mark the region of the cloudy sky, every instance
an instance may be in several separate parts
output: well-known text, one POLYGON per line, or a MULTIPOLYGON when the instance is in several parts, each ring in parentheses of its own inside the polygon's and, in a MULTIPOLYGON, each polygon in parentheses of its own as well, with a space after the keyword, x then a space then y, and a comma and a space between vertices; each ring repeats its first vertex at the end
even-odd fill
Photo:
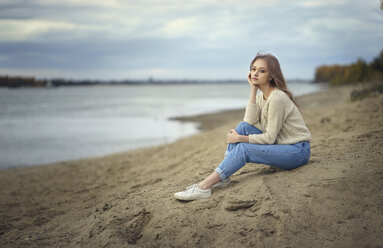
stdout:
POLYGON ((359 57, 369 61, 383 49, 383 12, 380 8, 380 0, 262 0, 125 0, 0 0, 0 74, 31 76, 39 78, 61 77, 75 79, 146 79, 150 77, 157 79, 240 79, 245 77, 248 71, 249 63, 258 51, 271 52, 279 58, 285 77, 289 79, 297 78, 308 79, 313 78, 315 67, 322 64, 343 64, 353 62, 359 57))

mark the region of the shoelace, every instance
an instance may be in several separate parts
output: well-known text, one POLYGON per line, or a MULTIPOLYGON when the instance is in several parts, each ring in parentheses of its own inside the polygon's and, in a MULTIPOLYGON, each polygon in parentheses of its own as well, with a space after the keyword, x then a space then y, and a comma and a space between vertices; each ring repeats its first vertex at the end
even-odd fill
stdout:
POLYGON ((187 189, 183 192, 191 194, 195 191, 196 187, 195 183, 194 185, 192 185, 186 188, 187 189), (192 187, 193 189, 190 193, 189 191, 192 187))

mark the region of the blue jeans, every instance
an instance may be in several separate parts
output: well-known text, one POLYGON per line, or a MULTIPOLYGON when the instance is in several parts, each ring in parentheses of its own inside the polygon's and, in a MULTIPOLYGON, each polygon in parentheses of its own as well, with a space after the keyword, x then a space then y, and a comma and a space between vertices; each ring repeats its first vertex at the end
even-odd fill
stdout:
MULTIPOLYGON (((306 164, 308 162, 311 153, 310 148, 310 142, 305 141, 294 144, 281 145, 274 144, 270 145, 246 143, 241 143, 229 144, 225 154, 225 158, 215 170, 223 181, 241 168, 247 163, 251 162, 252 163, 264 164, 288 170, 296 168, 306 164)), ((260 134, 263 132, 255 127, 245 122, 241 122, 237 125, 236 130, 240 135, 260 134)))

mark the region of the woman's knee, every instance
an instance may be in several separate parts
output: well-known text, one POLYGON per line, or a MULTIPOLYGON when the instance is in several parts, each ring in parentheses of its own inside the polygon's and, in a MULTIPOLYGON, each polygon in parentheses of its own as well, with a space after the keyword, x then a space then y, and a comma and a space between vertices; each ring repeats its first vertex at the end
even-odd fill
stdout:
POLYGON ((243 121, 238 123, 236 129, 237 133, 241 135, 258 134, 262 133, 263 132, 254 126, 246 122, 243 121))
POLYGON ((243 128, 245 126, 250 125, 250 124, 244 121, 242 121, 238 123, 236 128, 243 128))
POLYGON ((238 123, 236 127, 237 128, 235 128, 238 133, 238 134, 243 135, 247 134, 246 133, 246 129, 250 126, 252 126, 249 123, 242 121, 238 123))

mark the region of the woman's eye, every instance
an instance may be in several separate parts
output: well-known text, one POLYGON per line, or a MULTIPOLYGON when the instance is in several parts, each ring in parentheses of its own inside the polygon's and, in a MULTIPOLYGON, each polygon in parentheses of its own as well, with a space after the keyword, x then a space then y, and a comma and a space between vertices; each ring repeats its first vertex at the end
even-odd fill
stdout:
POLYGON ((261 73, 265 73, 265 70, 260 70, 261 73))

